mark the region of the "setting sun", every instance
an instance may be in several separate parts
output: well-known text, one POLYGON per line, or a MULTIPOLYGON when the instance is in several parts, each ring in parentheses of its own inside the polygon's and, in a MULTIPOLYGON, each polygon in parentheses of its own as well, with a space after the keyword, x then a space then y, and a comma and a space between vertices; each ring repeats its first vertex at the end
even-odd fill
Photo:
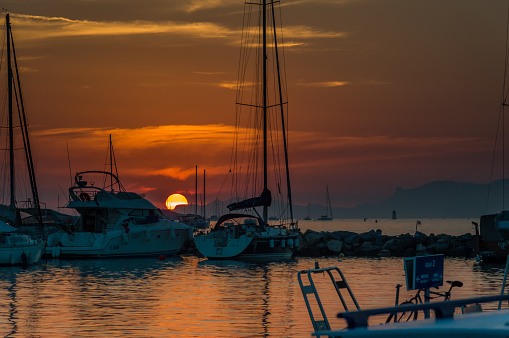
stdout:
POLYGON ((187 205, 188 203, 187 199, 182 195, 180 194, 173 194, 169 196, 166 201, 166 205, 167 209, 174 210, 177 205, 187 205))

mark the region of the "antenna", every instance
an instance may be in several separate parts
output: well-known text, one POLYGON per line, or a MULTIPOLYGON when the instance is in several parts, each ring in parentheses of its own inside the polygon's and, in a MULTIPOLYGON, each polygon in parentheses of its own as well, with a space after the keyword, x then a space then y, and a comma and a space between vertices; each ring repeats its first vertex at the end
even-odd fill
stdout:
POLYGON ((72 176, 71 164, 69 150, 68 142, 66 141, 67 152, 68 162, 69 171, 70 179, 70 186, 72 186, 73 185, 72 176))

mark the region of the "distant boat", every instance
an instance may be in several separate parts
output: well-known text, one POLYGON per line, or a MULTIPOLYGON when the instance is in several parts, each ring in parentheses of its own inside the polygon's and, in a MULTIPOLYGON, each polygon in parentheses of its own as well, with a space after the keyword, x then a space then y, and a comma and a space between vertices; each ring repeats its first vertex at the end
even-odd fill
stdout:
POLYGON ((202 210, 203 216, 198 215, 198 182, 197 166, 196 164, 195 181, 195 212, 194 217, 189 220, 187 224, 194 227, 196 229, 208 229, 210 226, 210 221, 206 219, 206 215, 205 188, 205 175, 206 173, 204 169, 203 188, 203 205, 202 210))
POLYGON ((245 2, 245 6, 255 5, 259 15, 252 15, 250 10, 246 11, 245 22, 246 26, 253 22, 259 27, 244 27, 242 43, 241 58, 239 73, 239 81, 237 101, 238 115, 254 117, 256 122, 250 121, 250 125, 257 125, 257 128, 247 128, 255 133, 247 137, 247 144, 242 147, 237 145, 240 126, 236 127, 233 176, 238 179, 232 188, 238 201, 228 205, 229 212, 242 211, 242 213, 233 213, 222 215, 209 233, 195 236, 194 241, 199 252, 210 259, 229 259, 253 261, 268 260, 281 260, 291 258, 298 243, 298 231, 293 218, 285 122, 287 101, 284 95, 284 84, 279 61, 276 18, 281 16, 275 14, 275 2, 264 0, 260 3, 245 2), (281 202, 286 205, 282 212, 276 212, 278 224, 269 224, 269 208, 272 204, 272 193, 269 189, 268 170, 268 161, 269 149, 281 149, 281 158, 277 162, 285 164, 286 182, 276 181, 284 177, 277 167, 271 168, 276 174, 273 191, 277 194, 281 193, 281 202), (249 60, 253 60, 260 78, 255 77, 250 84, 244 77, 249 60), (275 113, 280 124, 277 128, 281 136, 275 139, 267 135, 276 127, 267 123, 274 118, 275 113), (267 144, 277 139, 282 144, 267 144), (281 192, 285 185, 287 190, 284 196, 281 192), (239 156, 244 149, 248 156, 239 156), (245 88, 252 88, 255 95, 245 88), (268 74, 275 76, 269 81, 268 74), (237 177, 249 178, 244 181, 237 177), (269 88, 269 84, 274 84, 274 88, 269 88), (273 32, 268 35, 267 30, 273 32), (278 93, 270 97, 271 93, 278 93))
POLYGON ((307 216, 302 219, 304 220, 311 220, 310 213, 310 205, 308 202, 307 215, 307 216))
POLYGON ((326 206, 325 215, 322 215, 316 220, 321 221, 328 221, 333 220, 333 217, 331 203, 329 193, 328 184, 326 187, 326 206))
POLYGON ((392 215, 392 219, 395 220, 397 219, 396 210, 393 210, 392 215))

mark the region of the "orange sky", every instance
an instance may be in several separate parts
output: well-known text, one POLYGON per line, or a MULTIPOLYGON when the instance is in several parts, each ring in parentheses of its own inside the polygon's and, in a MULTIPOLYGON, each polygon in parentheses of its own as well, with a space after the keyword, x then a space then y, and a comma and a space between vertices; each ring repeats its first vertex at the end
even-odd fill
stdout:
MULTIPOLYGON (((333 206, 354 206, 360 203, 379 201, 393 194, 396 187, 410 188, 435 180, 449 180, 485 183, 489 180, 491 158, 503 77, 507 1, 497 0, 290 0, 282 2, 290 117, 289 124, 290 159, 295 203, 325 203, 325 185, 329 184, 333 206)), ((126 187, 146 194, 149 199, 162 208, 168 194, 180 192, 193 201, 194 165, 198 164, 200 176, 206 168, 208 201, 215 198, 229 169, 235 106, 235 90, 243 0, 145 1, 4 1, 10 12, 24 95, 31 126, 32 143, 41 200, 56 208, 58 194, 62 205, 69 185, 69 170, 66 150, 69 145, 72 171, 104 169, 108 137, 112 133, 120 177, 126 187)), ((229 188, 223 188, 221 198, 230 197, 229 188)))

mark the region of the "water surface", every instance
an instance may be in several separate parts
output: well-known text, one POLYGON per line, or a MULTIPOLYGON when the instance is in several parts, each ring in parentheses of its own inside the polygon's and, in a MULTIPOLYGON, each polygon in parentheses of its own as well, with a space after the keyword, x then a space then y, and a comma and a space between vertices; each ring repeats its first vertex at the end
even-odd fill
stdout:
MULTIPOLYGON (((48 336, 173 337, 310 337, 312 328, 297 280, 297 271, 314 267, 316 260, 320 266, 337 266, 341 268, 362 309, 394 304, 395 284, 404 283, 403 258, 370 259, 366 258, 348 258, 340 261, 336 258, 299 258, 288 262, 264 264, 251 264, 232 261, 210 261, 190 256, 160 261, 156 258, 116 259, 69 261, 50 260, 26 269, 12 267, 0 268, 0 302, 5 305, 0 309, 0 335, 17 337, 36 336, 48 336)), ((456 279, 464 282, 465 286, 452 292, 455 299, 500 293, 504 265, 480 265, 473 259, 445 259, 445 279, 456 279)), ((323 275, 316 275, 315 279, 334 327, 343 325, 334 315, 340 310, 339 302, 323 275)), ((401 299, 411 294, 403 288, 401 299)))

